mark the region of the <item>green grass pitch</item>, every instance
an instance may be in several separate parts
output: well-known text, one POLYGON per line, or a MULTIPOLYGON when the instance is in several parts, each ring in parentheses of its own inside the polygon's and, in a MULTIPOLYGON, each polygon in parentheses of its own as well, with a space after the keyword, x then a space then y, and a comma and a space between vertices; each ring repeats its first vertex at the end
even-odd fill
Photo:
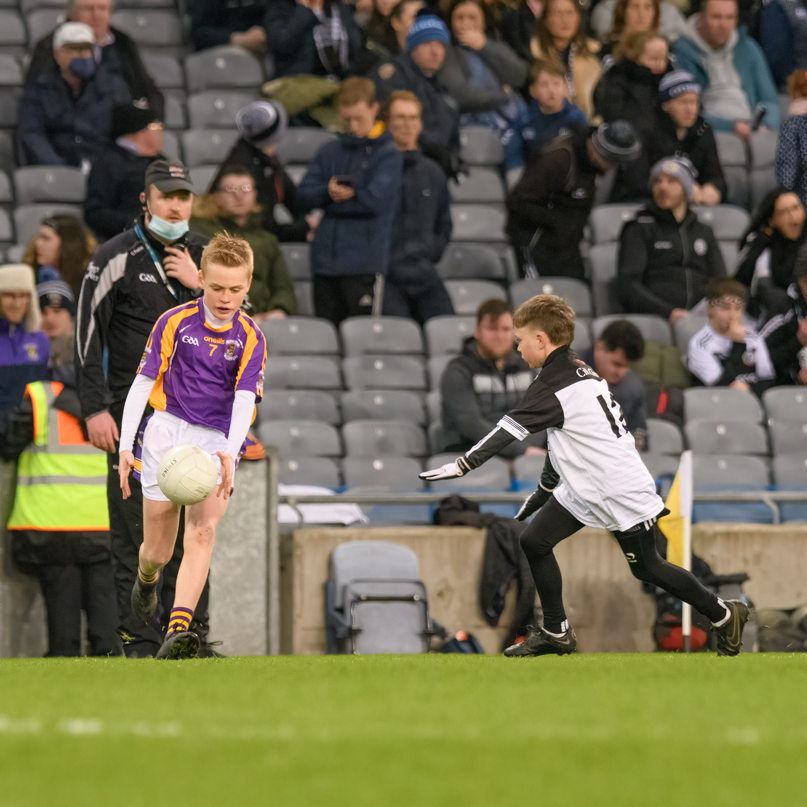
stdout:
POLYGON ((0 663, 0 806, 5 807, 92 807, 236 805, 349 805, 357 807, 516 805, 681 805, 807 805, 807 655, 745 655, 738 657, 647 655, 586 655, 509 660, 501 657, 444 655, 416 656, 240 658, 186 662, 103 660, 5 660, 0 663))

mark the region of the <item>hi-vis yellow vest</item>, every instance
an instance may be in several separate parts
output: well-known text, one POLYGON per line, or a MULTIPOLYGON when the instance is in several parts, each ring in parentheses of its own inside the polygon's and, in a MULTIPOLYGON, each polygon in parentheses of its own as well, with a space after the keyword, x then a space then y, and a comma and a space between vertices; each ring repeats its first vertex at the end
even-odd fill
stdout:
POLYGON ((54 408, 54 403, 63 385, 55 382, 37 382, 27 385, 25 395, 32 400, 34 420, 34 440, 19 457, 16 498, 7 530, 71 531, 104 531, 110 529, 106 494, 107 464, 106 454, 84 440, 79 422, 75 417, 54 408))

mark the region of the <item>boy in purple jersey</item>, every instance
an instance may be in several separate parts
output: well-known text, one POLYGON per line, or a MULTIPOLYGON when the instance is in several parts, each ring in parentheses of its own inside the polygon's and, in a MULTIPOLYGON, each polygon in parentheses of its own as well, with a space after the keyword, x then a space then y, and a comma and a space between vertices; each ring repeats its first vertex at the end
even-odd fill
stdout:
POLYGON ((260 329, 240 309, 253 277, 253 253, 246 241, 221 233, 215 236, 203 251, 199 278, 204 296, 165 312, 153 327, 135 380, 126 399, 121 432, 119 468, 123 498, 130 496, 128 477, 131 470, 140 475, 143 492, 144 541, 140 549, 138 574, 132 593, 132 612, 149 625, 156 611, 159 571, 172 558, 181 508, 167 499, 157 484, 157 467, 162 457, 170 448, 192 443, 211 453, 219 469, 217 495, 185 509, 184 556, 177 577, 175 598, 164 642, 156 657, 173 659, 197 657, 200 638, 188 629, 209 570, 216 527, 226 511, 236 465, 255 412, 255 403, 262 398, 266 345, 260 329), (142 440, 142 458, 136 459, 132 449, 147 401, 156 412, 146 420, 142 440))

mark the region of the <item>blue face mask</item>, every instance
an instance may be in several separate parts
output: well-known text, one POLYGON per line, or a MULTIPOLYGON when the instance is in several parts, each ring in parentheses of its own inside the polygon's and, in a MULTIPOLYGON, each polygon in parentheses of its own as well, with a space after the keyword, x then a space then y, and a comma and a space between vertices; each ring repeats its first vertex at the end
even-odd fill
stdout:
POLYGON ((94 57, 88 57, 84 58, 76 58, 72 59, 69 65, 69 68, 72 73, 84 79, 88 79, 92 77, 96 71, 96 63, 94 57))
POLYGON ((189 228, 188 221, 183 221, 172 223, 151 214, 147 227, 155 235, 167 241, 176 241, 188 232, 189 228))

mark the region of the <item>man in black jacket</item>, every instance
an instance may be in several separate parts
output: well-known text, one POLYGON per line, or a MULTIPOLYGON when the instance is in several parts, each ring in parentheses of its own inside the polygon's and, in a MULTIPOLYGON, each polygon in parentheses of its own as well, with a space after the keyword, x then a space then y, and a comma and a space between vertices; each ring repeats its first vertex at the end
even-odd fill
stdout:
POLYGON ((654 314, 668 320, 671 325, 688 315, 689 311, 703 299, 706 286, 710 278, 725 276, 726 272, 721 252, 711 228, 698 220, 688 205, 695 182, 692 166, 686 158, 669 157, 659 162, 651 170, 651 184, 654 202, 639 213, 636 219, 625 224, 621 233, 618 263, 618 285, 625 312, 654 314))
MULTIPOLYGON (((132 99, 141 105, 154 109, 161 121, 164 114, 164 98, 145 68, 135 43, 132 39, 121 31, 110 26, 113 0, 68 0, 66 7, 66 20, 88 24, 93 31, 95 39, 95 61, 104 65, 107 70, 120 75, 130 90, 132 99)), ((32 55, 25 82, 30 84, 46 69, 53 64, 53 34, 49 34, 37 43, 32 55)))
MULTIPOLYGON (((127 657, 154 656, 163 641, 156 625, 145 626, 130 614, 130 597, 138 567, 138 552, 143 539, 142 496, 139 483, 130 481, 132 496, 123 500, 117 466, 119 433, 125 401, 154 323, 164 312, 199 295, 198 268, 207 239, 187 231, 193 198, 191 180, 182 163, 157 160, 148 167, 145 178, 145 192, 141 197, 147 209, 133 228, 110 239, 97 250, 84 278, 80 295, 76 338, 77 354, 77 378, 82 412, 91 443, 109 454, 107 488, 113 561, 120 622, 119 630, 127 657)), ((163 596, 169 603, 182 551, 176 551, 164 583, 163 596)), ((196 613, 206 622, 208 588, 196 613)), ((207 625, 201 624, 202 633, 206 635, 207 625)))
POLYGON ((561 276, 584 279, 584 268, 579 246, 594 200, 595 180, 598 174, 604 174, 612 165, 628 163, 638 155, 640 146, 632 126, 626 120, 602 125, 588 134, 572 132, 555 140, 534 160, 527 165, 521 178, 511 191, 507 203, 508 213, 507 230, 526 277, 561 276))
POLYGON ((209 48, 228 45, 244 48, 260 58, 266 53, 266 33, 262 25, 266 9, 266 0, 197 0, 186 5, 190 18, 190 33, 194 48, 198 51, 209 48))
POLYGON ((415 94, 421 103, 423 128, 418 141, 424 154, 437 162, 448 177, 456 176, 460 164, 459 115, 457 102, 439 85, 436 75, 445 61, 446 46, 451 41, 448 29, 439 17, 429 14, 422 14, 417 17, 407 36, 405 53, 376 68, 370 75, 376 85, 377 99, 382 102, 387 100, 395 90, 407 90, 415 94))
POLYGON ((140 108, 132 104, 114 107, 112 119, 112 136, 115 143, 99 154, 88 177, 85 205, 85 222, 102 242, 131 227, 142 212, 142 204, 139 198, 144 185, 147 166, 161 153, 163 127, 154 110, 140 108))
POLYGON ((385 285, 383 314, 411 318, 422 324, 432 317, 455 314, 450 298, 435 268, 435 263, 439 261, 450 238, 452 227, 449 193, 445 176, 437 164, 421 154, 418 148, 418 137, 422 129, 421 106, 416 96, 409 91, 395 91, 390 98, 388 129, 404 159, 399 206, 393 224, 390 248, 390 261, 385 285))

